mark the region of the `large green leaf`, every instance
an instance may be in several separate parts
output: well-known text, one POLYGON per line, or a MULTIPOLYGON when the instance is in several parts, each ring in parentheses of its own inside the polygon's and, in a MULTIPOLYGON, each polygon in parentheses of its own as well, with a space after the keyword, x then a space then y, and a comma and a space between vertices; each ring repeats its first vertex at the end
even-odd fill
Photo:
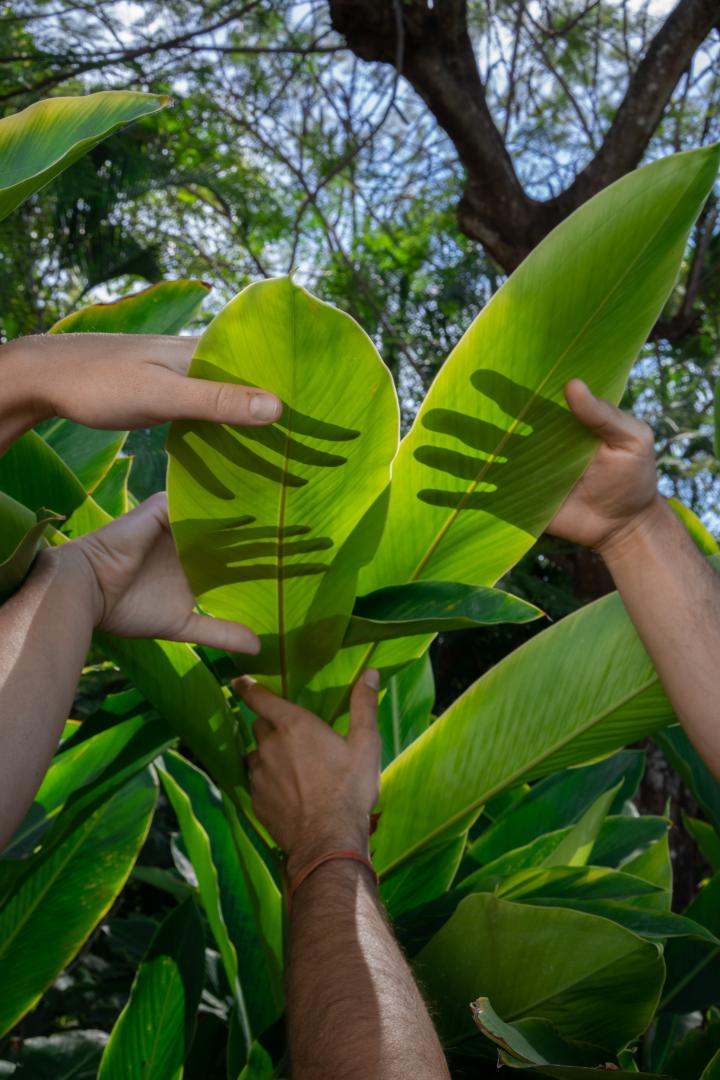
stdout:
MULTIPOLYGON (((98 633, 95 639, 106 655, 120 666, 135 685, 193 751, 218 783, 237 800, 246 789, 245 773, 239 748, 236 724, 224 693, 214 677, 189 645, 173 642, 128 639, 98 633)), ((108 523, 112 519, 88 494, 62 459, 34 432, 28 432, 0 458, 0 489, 33 511, 49 506, 65 516, 63 531, 74 538, 108 523)), ((5 520, 5 501, 0 501, 0 522, 5 520)))
POLYGON ((535 606, 501 590, 438 581, 434 582, 415 582, 405 586, 389 587, 357 599, 342 643, 347 646, 427 633, 435 633, 501 623, 524 623, 541 617, 543 613, 535 606))
POLYGON ((664 965, 659 948, 606 919, 562 908, 542 908, 501 900, 489 894, 475 894, 463 900, 452 917, 417 956, 413 965, 428 995, 445 1045, 457 1046, 474 1034, 469 1003, 482 995, 491 998, 498 1013, 510 1022, 529 1016, 545 1018, 554 1024, 564 1038, 595 1043, 613 1054, 645 1030, 652 1018, 664 980, 664 965))
POLYGON ((31 195, 42 188, 61 172, 114 131, 169 104, 171 100, 165 96, 123 91, 107 91, 80 97, 57 97, 37 102, 20 112, 0 120, 0 221, 31 195))
MULTIPOLYGON (((713 184, 720 161, 719 144, 663 158, 610 185, 562 222, 538 245, 487 304, 443 365, 397 455, 385 532, 375 557, 360 575, 361 593, 418 580, 451 580, 473 585, 493 585, 530 548, 585 468, 598 443, 574 418, 564 400, 563 387, 572 377, 584 377, 593 392, 618 403, 628 372, 675 283, 689 232, 713 184)), ((424 647, 423 639, 360 648, 342 657, 312 683, 322 714, 339 712, 345 703, 341 690, 369 660, 382 670, 396 668, 424 647)))
POLYGON ((257 670, 277 676, 284 696, 292 696, 339 648, 352 607, 359 568, 372 557, 383 521, 391 461, 397 449, 398 408, 392 380, 370 340, 349 316, 319 301, 285 277, 250 285, 219 314, 201 338, 189 371, 192 376, 262 387, 279 395, 286 407, 276 425, 241 429, 207 423, 174 423, 168 442, 170 456, 168 487, 172 527, 187 576, 200 603, 213 614, 246 622, 260 634, 264 646, 257 670))
POLYGON ((505 788, 605 754, 655 731, 673 719, 672 709, 660 686, 656 674, 626 614, 617 593, 585 607, 534 637, 485 674, 384 771, 379 807, 381 816, 372 840, 377 869, 385 874, 402 864, 412 854, 444 834, 464 830, 488 800, 505 788))
MULTIPOLYGON (((0 970, 4 973, 0 990, 0 1033, 6 1033, 31 1008, 58 974, 77 953, 88 936, 110 908, 126 881, 147 833, 155 804, 156 786, 149 773, 145 772, 131 781, 74 826, 61 842, 50 846, 32 858, 20 881, 0 910, 0 970)), ((0 886, 6 873, 14 873, 9 863, 0 867, 0 886)))
POLYGON ((57 333, 97 332, 104 333, 176 334, 194 317, 211 288, 207 283, 194 279, 180 279, 172 281, 163 281, 109 303, 96 303, 80 309, 56 322, 49 332, 57 333))
POLYGON ((281 900, 279 891, 261 858, 243 832, 230 806, 224 806, 217 792, 202 773, 177 755, 168 754, 160 773, 163 784, 178 819, 185 847, 192 863, 204 909, 221 955, 248 1052, 254 1035, 258 1035, 279 1016, 282 1006, 281 900))
POLYGON ((88 805, 108 796, 153 760, 175 740, 172 730, 162 721, 140 714, 83 739, 83 731, 65 741, 59 752, 55 755, 29 810, 10 842, 3 852, 2 859, 24 857, 30 853, 71 797, 72 819, 87 811, 88 805))
POLYGON ((158 929, 137 972, 128 1002, 114 1027, 103 1055, 97 1080, 125 1080, 130 1077, 141 1077, 145 1080, 179 1080, 193 1037, 196 1015, 203 987, 205 951, 203 928, 194 900, 188 899, 168 915, 158 929))

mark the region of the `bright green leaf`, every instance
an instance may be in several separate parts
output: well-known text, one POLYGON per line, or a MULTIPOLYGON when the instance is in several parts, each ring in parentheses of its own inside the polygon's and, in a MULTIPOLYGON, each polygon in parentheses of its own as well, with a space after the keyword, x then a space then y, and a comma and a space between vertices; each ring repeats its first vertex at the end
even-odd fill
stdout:
POLYGON ((511 1022, 529 1016, 545 1018, 555 1025, 564 1038, 597 1044, 612 1054, 644 1031, 652 1019, 664 979, 664 966, 660 949, 610 921, 567 909, 535 907, 501 900, 489 894, 475 894, 463 900, 450 920, 415 958, 414 967, 429 998, 445 1045, 459 1046, 474 1033, 468 1004, 480 996, 489 997, 498 1013, 511 1022))
POLYGON ((35 103, 22 111, 0 119, 0 221, 32 194, 45 186, 57 175, 116 130, 169 104, 171 100, 167 96, 121 91, 107 91, 79 97, 55 97, 35 103))
MULTIPOLYGON (((94 928, 106 914, 124 885, 146 835, 155 805, 156 787, 149 773, 145 772, 132 780, 80 821, 60 842, 41 851, 28 862, 22 877, 0 910, 0 967, 13 976, 4 980, 0 1004, 0 1032, 5 1033, 34 1005, 61 970, 72 960, 94 928)), ((4 864, 0 868, 0 887, 5 873, 14 873, 11 866, 4 864)))
POLYGON ((237 428, 208 423, 174 423, 169 439, 168 493, 173 531, 188 579, 202 606, 214 615, 244 621, 260 634, 264 648, 259 661, 242 658, 251 670, 277 676, 284 696, 292 696, 339 648, 353 604, 358 570, 374 553, 383 519, 391 464, 397 445, 398 406, 391 378, 368 337, 349 316, 321 302, 285 278, 253 284, 226 307, 203 334, 190 367, 191 376, 262 387, 279 395, 285 406, 281 419, 272 426, 237 428))

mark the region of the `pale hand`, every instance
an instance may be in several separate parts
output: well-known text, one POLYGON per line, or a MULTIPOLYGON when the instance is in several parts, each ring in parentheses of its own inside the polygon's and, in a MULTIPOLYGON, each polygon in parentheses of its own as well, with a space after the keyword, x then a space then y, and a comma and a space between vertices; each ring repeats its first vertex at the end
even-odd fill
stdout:
POLYGON ((20 338, 0 347, 0 453, 16 438, 38 422, 55 416, 70 419, 95 428, 123 430, 154 425, 169 420, 195 419, 235 425, 257 425, 277 420, 283 407, 276 396, 257 389, 226 383, 186 377, 197 338, 154 335, 81 333, 20 338))
POLYGON ((250 629, 240 624, 197 613, 193 610, 195 601, 179 561, 169 526, 166 494, 160 493, 153 496, 135 509, 98 530, 42 554, 59 559, 67 573, 77 573, 89 589, 96 629, 121 636, 135 638, 157 638, 195 643, 231 651, 255 654, 261 649, 259 639, 250 629))
POLYGON ((254 727, 258 750, 248 755, 247 763, 253 803, 257 817, 287 855, 289 875, 314 858, 333 849, 351 848, 367 854, 370 816, 379 792, 380 742, 377 726, 378 673, 370 669, 359 680, 351 693, 349 734, 344 738, 311 712, 280 698, 246 676, 234 681, 233 687, 257 716, 254 727))
POLYGON ((577 379, 569 382, 565 388, 566 400, 576 418, 603 440, 590 464, 548 526, 547 531, 556 536, 603 551, 616 544, 655 513, 661 500, 657 490, 657 478, 652 431, 645 423, 623 412, 605 400, 595 397, 583 382, 577 379))

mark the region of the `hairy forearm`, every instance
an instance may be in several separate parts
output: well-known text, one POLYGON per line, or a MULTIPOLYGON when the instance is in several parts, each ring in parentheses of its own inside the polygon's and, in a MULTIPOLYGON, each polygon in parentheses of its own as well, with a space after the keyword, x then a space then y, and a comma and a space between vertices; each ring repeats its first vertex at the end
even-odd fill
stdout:
POLYGON ((717 709, 720 698, 720 577, 696 548, 683 526, 659 495, 649 510, 637 523, 607 545, 602 552, 626 608, 652 660, 679 719, 696 748, 716 777, 720 778, 720 714, 717 709))
POLYGON ((288 1014, 293 1080, 408 1080, 445 1080, 449 1075, 445 1059, 423 999, 385 919, 371 876, 360 863, 335 859, 319 867, 299 888, 294 899, 291 919, 288 985, 288 1014))
POLYGON ((41 553, 29 577, 20 590, 0 608, 0 825, 0 849, 7 843, 29 807, 45 773, 68 715, 92 635, 95 605, 92 582, 83 565, 82 557, 70 552, 48 550, 41 553))

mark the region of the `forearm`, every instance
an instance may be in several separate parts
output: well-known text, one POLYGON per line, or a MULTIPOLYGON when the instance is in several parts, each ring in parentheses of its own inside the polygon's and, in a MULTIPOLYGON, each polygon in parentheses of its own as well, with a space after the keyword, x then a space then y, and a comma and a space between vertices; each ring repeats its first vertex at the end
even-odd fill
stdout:
POLYGON ((37 344, 33 344, 34 338, 21 338, 0 346, 0 456, 4 453, 19 437, 50 414, 46 405, 37 392, 37 344))
POLYGON ((449 1077, 446 1062, 428 1012, 406 962, 386 922, 371 875, 360 863, 335 859, 318 867, 303 883, 295 895, 291 917, 288 986, 288 1014, 293 1080, 366 1080, 371 1077, 381 1080, 439 1080, 449 1077))
POLYGON ((71 551, 48 550, 41 553, 32 572, 20 590, 0 608, 0 806, 0 849, 8 842, 29 807, 50 762, 69 712, 92 635, 96 601, 91 578, 83 564, 83 556, 71 551))
POLYGON ((716 777, 720 777, 720 577, 696 548, 683 526, 659 496, 638 523, 614 539, 601 550, 628 612, 652 660, 679 719, 691 740, 716 777))

